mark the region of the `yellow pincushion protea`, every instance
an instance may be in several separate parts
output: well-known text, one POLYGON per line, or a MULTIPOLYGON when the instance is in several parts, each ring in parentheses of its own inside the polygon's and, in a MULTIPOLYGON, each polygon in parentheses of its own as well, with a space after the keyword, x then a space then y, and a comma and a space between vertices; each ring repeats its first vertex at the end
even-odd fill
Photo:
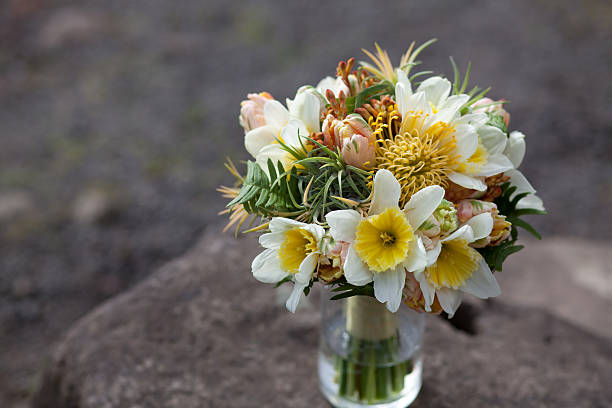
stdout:
POLYGON ((401 211, 398 205, 401 193, 400 185, 391 172, 383 169, 376 172, 373 183, 373 197, 368 216, 363 218, 359 212, 352 210, 340 210, 327 213, 326 219, 330 227, 330 233, 335 241, 350 243, 343 267, 346 280, 351 284, 359 286, 374 282, 374 296, 392 312, 396 312, 400 305, 407 271, 415 271, 426 267, 426 253, 421 239, 413 233, 434 211, 443 199, 444 191, 440 186, 430 186, 414 194, 401 211))
POLYGON ((511 161, 503 154, 507 140, 506 136, 499 128, 486 125, 488 118, 485 113, 476 113, 461 115, 461 109, 469 101, 469 95, 451 95, 451 83, 442 77, 431 77, 421 83, 414 94, 406 74, 401 70, 397 70, 396 98, 397 106, 394 112, 385 112, 385 117, 396 117, 396 124, 375 121, 371 124, 377 137, 377 149, 376 168, 390 170, 402 186, 401 203, 407 202, 411 195, 422 188, 433 185, 447 186, 452 182, 466 188, 482 191, 486 189, 483 178, 509 170, 514 167, 511 161))

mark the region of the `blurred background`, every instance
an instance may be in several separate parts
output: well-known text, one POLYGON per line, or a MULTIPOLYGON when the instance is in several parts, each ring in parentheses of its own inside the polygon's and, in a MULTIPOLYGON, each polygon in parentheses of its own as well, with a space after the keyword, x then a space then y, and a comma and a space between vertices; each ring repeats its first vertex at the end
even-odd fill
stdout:
POLYGON ((420 43, 435 36, 439 41, 422 54, 423 68, 450 75, 449 55, 464 69, 472 61, 471 85, 492 86, 489 97, 509 99, 510 128, 527 134, 527 154, 522 169, 545 202, 550 215, 530 219, 545 237, 561 236, 612 242, 612 78, 612 3, 606 0, 443 1, 413 2, 334 1, 284 2, 183 1, 3 0, 0 9, 0 406, 22 406, 37 385, 38 376, 53 345, 69 325, 96 305, 138 282, 160 265, 187 250, 208 226, 218 229, 221 221, 216 214, 225 205, 214 188, 234 181, 221 165, 228 154, 237 162, 247 158, 238 121, 239 104, 248 92, 268 90, 278 100, 293 96, 300 85, 317 83, 325 75, 333 75, 338 59, 365 58, 360 48, 373 49, 374 40, 389 51, 395 64, 413 40, 420 43))

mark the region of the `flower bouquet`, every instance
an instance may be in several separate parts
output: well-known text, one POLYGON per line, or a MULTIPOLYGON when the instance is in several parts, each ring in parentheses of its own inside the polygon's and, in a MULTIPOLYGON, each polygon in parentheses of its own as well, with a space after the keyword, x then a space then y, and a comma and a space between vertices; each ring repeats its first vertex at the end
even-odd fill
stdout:
POLYGON ((505 101, 485 98, 489 89, 468 88, 470 65, 463 76, 452 59, 453 81, 426 71, 413 72, 420 63, 417 58, 433 39, 416 48, 413 43, 394 68, 387 53, 377 45, 375 53, 363 51, 372 60, 355 66, 353 58, 338 64, 335 78, 327 77, 316 86, 302 86, 285 106, 266 92, 251 94, 242 103, 239 120, 245 132, 245 147, 254 159, 247 162, 244 177, 229 159, 226 166, 237 179, 236 186, 219 189, 230 201, 225 211, 237 232, 248 224, 247 232, 263 232, 258 239, 264 250, 252 261, 252 273, 257 280, 278 286, 289 282, 293 287, 285 306, 293 313, 316 281, 328 287, 324 299, 338 301, 324 318, 319 374, 323 393, 336 406, 404 406, 414 398, 420 387, 419 337, 422 333, 422 315, 409 310, 453 316, 466 292, 483 299, 501 294, 493 272, 501 270, 506 257, 524 248, 517 243, 518 227, 540 236, 521 216, 544 213, 543 204, 525 177, 517 170, 525 154, 525 135, 508 129, 510 116, 505 108, 505 101), (407 396, 408 386, 417 389, 407 396))

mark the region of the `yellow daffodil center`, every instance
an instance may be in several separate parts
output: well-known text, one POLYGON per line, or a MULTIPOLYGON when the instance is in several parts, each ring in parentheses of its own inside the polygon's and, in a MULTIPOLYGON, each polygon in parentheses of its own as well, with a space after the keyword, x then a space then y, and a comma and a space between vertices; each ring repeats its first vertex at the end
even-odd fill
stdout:
POLYGON ((457 240, 447 241, 442 243, 442 249, 435 264, 427 268, 425 272, 429 282, 436 288, 446 287, 456 289, 464 285, 466 282, 478 268, 479 260, 478 252, 474 249, 468 246, 468 241, 458 239, 457 240))
POLYGON ((457 165, 457 158, 454 152, 456 144, 454 127, 442 122, 438 122, 424 130, 424 123, 428 116, 422 112, 410 112, 402 119, 395 105, 391 105, 384 111, 379 113, 376 119, 370 118, 370 125, 376 138, 376 169, 386 169, 391 171, 400 184, 402 193, 399 202, 400 207, 404 206, 413 194, 425 187, 435 185, 448 187, 448 173, 457 165))
POLYGON ((477 148, 473 155, 466 161, 457 166, 456 171, 462 173, 472 174, 482 169, 482 167, 486 164, 488 157, 488 153, 485 147, 480 143, 479 143, 477 148))
POLYGON ((410 246, 410 242, 415 239, 412 228, 404 214, 398 207, 393 208, 388 208, 381 213, 367 218, 360 222, 356 230, 356 239, 354 243, 355 250, 359 256, 373 272, 380 273, 394 268, 402 262, 407 256, 410 246))
POLYGON ((310 254, 317 251, 317 244, 315 236, 309 231, 298 228, 286 230, 284 240, 279 250, 279 256, 281 269, 290 274, 297 274, 302 261, 310 254))

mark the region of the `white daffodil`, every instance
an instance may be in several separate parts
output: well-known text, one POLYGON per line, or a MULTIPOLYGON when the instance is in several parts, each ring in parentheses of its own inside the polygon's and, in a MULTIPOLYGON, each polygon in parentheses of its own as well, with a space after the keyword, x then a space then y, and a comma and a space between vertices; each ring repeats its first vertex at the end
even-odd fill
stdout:
POLYGON ((436 149, 431 149, 438 174, 433 177, 447 178, 454 183, 466 188, 484 191, 487 187, 482 178, 498 174, 513 168, 511 161, 503 154, 507 138, 501 130, 492 126, 487 126, 488 116, 484 113, 472 113, 461 116, 460 109, 469 101, 469 95, 451 95, 451 83, 442 77, 432 77, 422 82, 413 94, 407 75, 401 70, 397 70, 396 98, 399 112, 402 116, 402 133, 417 135, 436 149))
POLYGON ((263 110, 265 125, 248 131, 245 136, 245 146, 247 150, 256 160, 263 170, 267 172, 267 162, 269 158, 275 163, 280 161, 286 169, 290 166, 293 160, 292 156, 280 146, 279 141, 295 149, 301 149, 305 140, 299 138, 309 137, 311 133, 320 131, 320 109, 321 103, 318 97, 310 92, 298 92, 294 100, 289 101, 289 110, 276 100, 266 100, 263 110))
POLYGON ((536 191, 520 171, 517 170, 521 163, 524 157, 526 148, 525 140, 525 136, 522 132, 514 131, 510 133, 504 153, 514 165, 515 169, 510 170, 505 172, 505 175, 510 176, 510 184, 518 188, 511 198, 518 194, 527 192, 531 193, 517 202, 516 208, 521 209, 529 208, 536 209, 541 211, 545 210, 542 200, 536 195, 536 191))
POLYGON ((436 295, 442 308, 452 317, 462 301, 463 293, 469 293, 481 299, 497 296, 501 293, 499 286, 485 260, 475 249, 471 248, 468 244, 490 235, 493 227, 493 217, 488 213, 483 213, 472 218, 464 225, 447 237, 442 239, 433 250, 427 252, 428 266, 414 273, 425 299, 425 305, 426 311, 430 311, 436 295))
POLYGON ((325 230, 319 225, 302 223, 291 219, 276 217, 270 221, 270 232, 262 235, 259 240, 260 244, 266 249, 252 261, 252 273, 257 280, 266 283, 277 283, 289 276, 294 283, 294 287, 286 303, 288 311, 295 312, 304 290, 309 284, 318 265, 325 230))
POLYGON ((327 213, 326 219, 330 227, 330 233, 335 240, 350 243, 347 256, 343 266, 346 280, 351 284, 361 286, 373 281, 375 297, 393 312, 397 311, 401 302, 406 274, 406 270, 413 271, 424 268, 426 264, 426 253, 422 241, 415 233, 418 228, 437 208, 444 196, 444 190, 439 186, 431 186, 423 189, 413 195, 402 211, 398 206, 400 195, 400 185, 391 172, 379 169, 374 178, 373 187, 373 197, 367 218, 362 218, 359 212, 352 210, 340 210, 327 213))

